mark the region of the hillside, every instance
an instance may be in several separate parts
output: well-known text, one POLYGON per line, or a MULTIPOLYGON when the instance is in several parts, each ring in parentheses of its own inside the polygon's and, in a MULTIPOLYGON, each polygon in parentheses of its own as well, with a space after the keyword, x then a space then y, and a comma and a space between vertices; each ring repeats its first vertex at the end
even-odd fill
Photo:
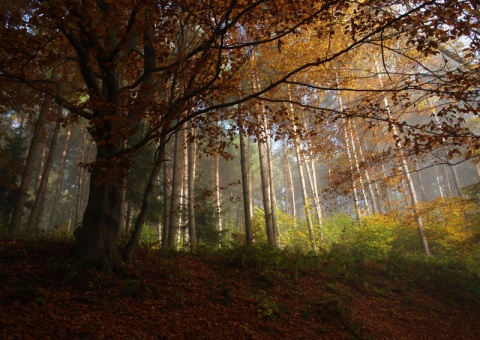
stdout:
POLYGON ((70 244, 48 242, 23 243, 0 242, 0 333, 4 339, 77 338, 99 339, 104 338, 137 339, 409 339, 480 339, 480 283, 473 277, 454 277, 455 271, 442 272, 440 268, 414 269, 410 272, 399 272, 400 267, 365 260, 357 263, 340 263, 332 258, 308 258, 295 254, 280 256, 258 249, 203 252, 194 255, 183 253, 165 253, 141 251, 132 267, 126 268, 124 275, 105 274, 79 267, 70 257, 70 244), (431 276, 420 280, 414 273, 423 271, 431 276))

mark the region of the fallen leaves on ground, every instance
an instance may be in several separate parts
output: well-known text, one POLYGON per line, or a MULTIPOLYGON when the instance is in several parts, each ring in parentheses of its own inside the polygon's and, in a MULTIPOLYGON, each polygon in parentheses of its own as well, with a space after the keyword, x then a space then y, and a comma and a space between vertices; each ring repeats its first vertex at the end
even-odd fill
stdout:
POLYGON ((243 266, 225 256, 208 254, 201 255, 181 254, 161 255, 157 252, 140 251, 135 262, 123 278, 110 273, 103 273, 79 267, 70 256, 70 247, 67 243, 44 242, 29 243, 0 242, 0 334, 6 339, 74 338, 165 339, 350 339, 354 338, 393 339, 480 339, 480 306, 476 304, 460 304, 439 298, 420 289, 373 273, 371 279, 362 283, 342 280, 320 269, 293 275, 281 270, 243 266))

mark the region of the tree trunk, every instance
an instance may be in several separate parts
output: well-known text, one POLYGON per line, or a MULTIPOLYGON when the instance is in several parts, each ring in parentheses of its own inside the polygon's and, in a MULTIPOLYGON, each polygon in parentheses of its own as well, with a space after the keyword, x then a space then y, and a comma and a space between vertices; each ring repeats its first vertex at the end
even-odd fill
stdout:
POLYGON ((319 226, 320 232, 320 239, 323 244, 324 240, 323 225, 323 220, 322 211, 320 203, 316 186, 316 180, 314 180, 315 175, 313 174, 315 171, 313 163, 313 159, 305 162, 307 174, 312 193, 315 211, 317 216, 317 221, 319 226), (310 170, 309 163, 311 163, 311 168, 310 170))
POLYGON ((222 212, 220 186, 220 157, 218 154, 213 157, 213 174, 212 172, 213 180, 213 191, 215 194, 215 218, 217 225, 217 231, 223 231, 222 216, 222 212))
MULTIPOLYGON (((74 227, 76 229, 79 224, 79 218, 80 214, 81 214, 84 182, 84 175, 83 177, 84 167, 78 167, 77 180, 76 178, 77 192, 77 198, 75 206, 75 210, 74 227)), ((82 140, 79 158, 77 163, 82 163, 86 162, 85 158, 86 138, 86 134, 87 132, 86 127, 84 127, 82 140)))
POLYGON ((49 227, 51 231, 54 226, 57 225, 57 217, 58 205, 63 182, 64 173, 66 161, 66 156, 68 151, 71 134, 71 125, 69 125, 66 134, 65 142, 64 147, 61 158, 59 168, 57 174, 57 178, 55 192, 52 206, 52 210, 50 220, 49 227))
POLYGON ((264 118, 264 124, 266 139, 266 147, 267 165, 268 179, 269 183, 268 187, 269 187, 271 207, 272 219, 272 234, 274 246, 278 248, 278 238, 277 215, 277 202, 275 192, 275 188, 273 178, 273 162, 271 148, 271 140, 267 122, 266 118, 264 118))
POLYGON ((131 263, 133 258, 135 248, 137 247, 140 239, 145 221, 150 208, 151 200, 154 192, 155 182, 161 170, 165 155, 165 150, 166 136, 162 134, 154 161, 154 165, 151 172, 144 191, 142 203, 140 211, 136 221, 132 235, 131 235, 123 253, 123 259, 131 263))
MULTIPOLYGON (((124 181, 123 169, 118 169, 113 166, 107 168, 109 170, 103 170, 101 166, 94 165, 90 179, 90 187, 87 205, 83 217, 83 221, 81 227, 75 230, 76 245, 77 255, 81 261, 93 265, 102 270, 112 270, 117 271, 121 265, 120 256, 117 247, 117 238, 120 227, 121 197, 122 185, 124 181)), ((120 151, 124 145, 122 140, 115 143, 97 143, 97 149, 96 160, 103 160, 109 155, 120 151)))
MULTIPOLYGON (((161 248, 168 248, 168 241, 170 229, 170 211, 171 207, 172 187, 173 162, 170 162, 169 167, 167 162, 164 166, 163 177, 164 201, 164 209, 163 224, 161 242, 161 248)), ((170 155, 173 148, 168 146, 172 143, 169 143, 166 147, 165 153, 170 155)))
POLYGON ((171 201, 169 215, 169 229, 167 243, 167 248, 175 248, 175 237, 179 227, 180 198, 182 186, 182 154, 181 154, 183 147, 180 132, 175 132, 173 168, 172 183, 171 201))
POLYGON ((455 165, 451 165, 449 166, 452 173, 452 176, 454 180, 454 184, 458 197, 462 197, 461 187, 457 171, 455 165))
MULTIPOLYGON (((43 145, 40 158, 38 163, 38 167, 35 169, 37 173, 35 177, 35 181, 33 185, 33 189, 36 193, 38 191, 42 179, 43 173, 45 166, 45 161, 47 156, 48 132, 49 128, 46 128, 42 133, 42 137, 40 143, 43 144, 43 145)), ((28 224, 27 227, 28 229, 28 224)))
POLYGON ((249 177, 248 175, 249 171, 246 154, 245 136, 245 132, 243 130, 243 126, 240 126, 240 159, 241 165, 243 197, 244 213, 245 227, 246 245, 248 246, 252 245, 253 239, 252 225, 251 216, 251 204, 250 200, 251 196, 249 190, 250 190, 249 181, 249 177))
POLYGON ((62 107, 58 106, 57 118, 52 135, 47 157, 39 185, 35 198, 34 204, 32 209, 30 215, 27 225, 27 229, 33 230, 37 229, 44 204, 48 183, 49 176, 53 165, 58 135, 61 127, 60 120, 62 116, 62 107))
POLYGON ((286 200, 290 191, 291 201, 290 205, 291 209, 286 208, 288 214, 291 210, 291 212, 293 219, 293 228, 296 228, 297 224, 297 213, 296 209, 295 190, 293 183, 293 179, 292 172, 289 159, 287 142, 286 144, 285 140, 283 144, 284 161, 284 165, 286 176, 285 182, 286 194, 286 200))
MULTIPOLYGON (((370 196, 372 212, 373 214, 380 213, 379 205, 378 202, 378 198, 375 193, 374 190, 371 180, 369 169, 367 168, 364 172, 366 180, 366 189, 364 186, 364 190, 368 189, 370 196)), ((352 130, 351 130, 356 142, 358 146, 359 155, 362 162, 365 162, 362 143, 358 135, 357 130, 356 124, 352 124, 353 126, 352 130)))
MULTIPOLYGON (((415 218, 417 222, 417 227, 418 234, 424 250, 426 256, 430 256, 430 252, 428 243, 426 238, 424 229, 422 216, 419 214, 417 206, 418 206, 418 201, 417 196, 412 177, 410 173, 406 158, 403 150, 401 146, 397 144, 396 147, 399 151, 402 165, 403 172, 405 173, 411 198, 412 207, 415 218)), ((383 89, 383 82, 381 76, 379 72, 378 63, 375 61, 376 68, 380 84, 383 89)), ((389 108, 389 103, 387 97, 384 97, 384 103, 389 117, 391 116, 389 108)), ((393 133, 398 136, 399 136, 398 130, 396 126, 392 124, 393 133)))
POLYGON ((192 134, 192 139, 188 145, 188 181, 187 185, 188 191, 188 228, 190 249, 193 251, 197 243, 197 237, 195 219, 195 186, 196 164, 196 133, 195 128, 190 124, 190 130, 192 134))
POLYGON ((261 140, 261 136, 258 140, 259 159, 261 176, 261 185, 265 218, 267 238, 269 244, 273 247, 276 245, 273 230, 273 226, 271 206, 271 198, 269 184, 268 166, 266 158, 265 142, 261 140))
MULTIPOLYGON (((304 159, 301 154, 300 145, 300 141, 297 132, 296 126, 294 124, 294 140, 295 154, 297 159, 297 163, 300 181, 302 194, 304 203, 304 210, 307 222, 307 226, 310 240, 312 248, 315 254, 319 253, 318 252, 313 225, 310 213, 310 200, 308 196, 305 181, 302 165, 304 159)), ((292 103, 289 105, 290 113, 290 117, 293 121, 294 112, 292 103)), ((289 96, 291 100, 291 94, 289 88, 289 96)))
POLYGON ((14 239, 17 238, 20 230, 21 220, 23 213, 23 209, 25 205, 29 186, 34 168, 35 159, 36 157, 43 128, 49 108, 51 100, 49 96, 45 95, 42 104, 31 141, 25 166, 23 172, 20 186, 18 192, 13 212, 9 229, 9 236, 14 239))

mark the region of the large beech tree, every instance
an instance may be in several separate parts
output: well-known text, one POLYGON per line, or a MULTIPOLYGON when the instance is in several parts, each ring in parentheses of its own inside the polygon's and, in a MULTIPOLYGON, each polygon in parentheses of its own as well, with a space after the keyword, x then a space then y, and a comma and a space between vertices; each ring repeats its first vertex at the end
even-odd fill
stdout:
MULTIPOLYGON (((117 245, 122 198, 122 186, 137 151, 149 142, 164 140, 193 118, 198 117, 198 122, 205 123, 228 117, 228 107, 243 103, 243 112, 249 112, 247 105, 251 99, 286 101, 291 99, 268 96, 269 92, 285 83, 302 88, 317 83, 318 79, 309 83, 305 75, 345 54, 353 53, 364 44, 378 45, 380 50, 402 50, 402 46, 393 42, 415 45, 425 55, 439 53, 442 44, 463 35, 469 37, 470 59, 476 53, 478 29, 467 25, 476 10, 475 1, 450 2, 414 0, 405 5, 404 1, 358 1, 215 0, 180 0, 176 1, 150 0, 18 0, 3 1, 0 7, 0 76, 2 80, 20 83, 48 96, 73 114, 89 122, 88 130, 96 146, 95 162, 85 165, 91 173, 88 202, 81 227, 77 229, 76 248, 79 259, 106 269, 117 269, 120 263, 117 245), (269 80, 254 88, 242 88, 242 79, 247 79, 249 53, 265 45, 269 51, 278 51, 277 65, 285 65, 281 70, 267 73, 269 80), (291 59, 297 43, 310 47, 306 55, 291 59), (52 68, 64 74, 62 78, 51 77, 52 68), (69 79, 69 88, 57 79, 69 79), (342 44, 330 44, 337 36, 342 44)), ((463 85, 458 85, 460 73, 452 72, 442 74, 442 83, 437 87, 425 82, 409 84, 401 90, 416 90, 420 87, 441 96, 450 96, 458 101, 473 99, 471 88, 476 85, 474 73, 468 74, 463 85)), ((401 124, 379 111, 371 111, 375 114, 366 118, 401 124)), ((436 122, 411 132, 438 131, 436 122)), ((330 110, 333 114, 361 115, 354 111, 341 112, 330 110)), ((465 112, 469 109, 457 104, 449 109, 465 112)), ((310 105, 310 109, 319 109, 322 115, 327 110, 310 105)), ((259 128, 252 123, 246 130, 252 131, 259 128)), ((300 100, 292 104, 305 106, 304 101, 300 100)), ((276 115, 272 118, 285 119, 283 115, 276 115)), ((242 124, 255 121, 246 118, 242 124)), ((442 126, 442 131, 450 131, 447 126, 442 126)))

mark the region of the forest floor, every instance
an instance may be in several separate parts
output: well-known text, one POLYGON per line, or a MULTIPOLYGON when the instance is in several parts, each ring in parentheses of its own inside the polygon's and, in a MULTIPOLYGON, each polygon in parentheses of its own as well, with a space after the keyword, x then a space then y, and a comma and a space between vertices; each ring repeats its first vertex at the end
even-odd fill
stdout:
POLYGON ((433 271, 430 280, 418 282, 415 275, 398 273, 386 266, 366 260, 351 266, 345 264, 336 265, 335 260, 321 260, 314 267, 292 254, 287 265, 279 258, 257 255, 255 251, 248 253, 237 252, 190 254, 140 250, 132 266, 125 269, 124 277, 79 267, 70 256, 70 244, 55 242, 0 242, 0 334, 3 339, 76 339, 80 338, 97 339, 107 338, 130 339, 480 339, 480 282, 468 282, 459 288, 451 285, 456 280, 442 279, 441 273, 433 271))

